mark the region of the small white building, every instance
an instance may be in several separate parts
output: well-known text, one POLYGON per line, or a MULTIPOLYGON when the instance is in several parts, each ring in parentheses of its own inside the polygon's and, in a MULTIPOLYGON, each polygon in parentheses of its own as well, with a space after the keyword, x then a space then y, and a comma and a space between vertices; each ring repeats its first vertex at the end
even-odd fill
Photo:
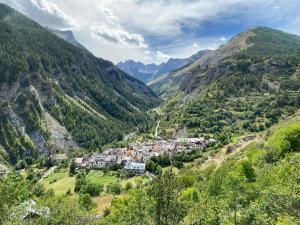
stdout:
POLYGON ((136 174, 142 174, 146 172, 146 165, 147 164, 143 163, 130 162, 128 163, 124 166, 124 170, 128 172, 130 172, 136 174))

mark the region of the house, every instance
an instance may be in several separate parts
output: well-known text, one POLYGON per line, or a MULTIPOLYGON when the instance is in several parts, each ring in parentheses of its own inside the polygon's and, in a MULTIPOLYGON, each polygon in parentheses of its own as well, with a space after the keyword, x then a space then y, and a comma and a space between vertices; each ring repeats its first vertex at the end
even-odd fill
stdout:
POLYGON ((109 155, 99 154, 95 154, 90 160, 90 168, 100 169, 108 167, 111 167, 117 165, 117 156, 115 155, 109 155))
POLYGON ((127 163, 124 167, 124 169, 126 172, 130 172, 136 174, 141 174, 145 173, 146 169, 146 164, 144 163, 140 163, 131 162, 127 163))
POLYGON ((74 162, 75 162, 75 166, 78 168, 83 168, 84 160, 83 158, 76 158, 74 162))

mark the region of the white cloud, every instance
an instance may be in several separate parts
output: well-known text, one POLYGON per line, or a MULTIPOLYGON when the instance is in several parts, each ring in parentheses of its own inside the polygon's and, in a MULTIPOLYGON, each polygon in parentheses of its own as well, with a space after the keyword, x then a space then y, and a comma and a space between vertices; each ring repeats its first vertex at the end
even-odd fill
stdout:
MULTIPOLYGON (((203 23, 207 21, 212 21, 219 16, 224 14, 229 15, 235 12, 248 12, 250 8, 257 11, 256 17, 262 16, 271 20, 281 17, 276 15, 300 4, 298 0, 213 0, 102 0, 0 0, 14 7, 43 25, 58 29, 72 29, 76 38, 97 56, 105 58, 115 62, 122 61, 129 58, 146 62, 159 62, 167 59, 167 56, 178 57, 187 57, 199 50, 209 48, 214 49, 225 42, 227 37, 222 37, 220 32, 219 36, 205 37, 197 36, 193 37, 186 35, 184 27, 188 26, 200 30, 203 23), (280 7, 280 10, 271 10, 267 12, 261 9, 271 9, 280 7), (185 33, 184 40, 179 37, 185 33), (168 44, 169 40, 177 42, 168 44), (179 43, 183 40, 185 43, 179 43)), ((299 22, 290 22, 286 30, 292 29, 297 32, 299 22)))
POLYGON ((117 44, 126 45, 134 47, 142 48, 146 48, 148 47, 142 35, 138 34, 132 34, 125 30, 120 27, 120 26, 116 25, 116 27, 109 27, 105 25, 101 24, 96 24, 91 27, 91 29, 92 33, 95 38, 100 38, 103 40, 117 44))
POLYGON ((25 14, 31 17, 43 25, 47 26, 51 26, 53 28, 70 28, 76 26, 77 22, 76 19, 75 19, 68 15, 62 10, 60 9, 53 3, 49 0, 23 0, 25 1, 17 0, 0 0, 0 1, 5 3, 15 8, 25 14))
POLYGON ((164 53, 160 51, 156 51, 156 58, 160 61, 165 61, 171 58, 171 56, 164 53))
POLYGON ((197 43, 193 43, 192 47, 196 49, 199 49, 200 47, 197 43))
POLYGON ((219 41, 226 42, 227 40, 227 38, 226 38, 223 36, 219 38, 219 41))

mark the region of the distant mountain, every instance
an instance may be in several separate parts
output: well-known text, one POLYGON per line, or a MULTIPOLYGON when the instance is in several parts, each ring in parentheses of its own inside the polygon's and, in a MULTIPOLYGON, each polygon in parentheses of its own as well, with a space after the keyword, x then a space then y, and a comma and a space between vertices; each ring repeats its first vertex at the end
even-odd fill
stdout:
POLYGON ((210 50, 202 50, 188 58, 184 59, 172 58, 170 59, 166 62, 159 64, 161 65, 152 64, 148 64, 146 65, 140 62, 136 62, 132 60, 128 60, 124 62, 118 63, 117 65, 120 69, 138 79, 144 82, 149 82, 155 79, 164 74, 170 73, 170 72, 175 70, 183 66, 190 64, 194 62, 206 54, 210 52, 210 50))
POLYGON ((160 125, 163 133, 167 135, 173 135, 183 129, 192 135, 206 134, 215 136, 226 144, 233 134, 238 135, 249 132, 255 132, 263 130, 292 114, 300 108, 300 37, 280 31, 265 27, 258 27, 244 32, 232 38, 229 42, 218 49, 209 53, 193 63, 167 75, 152 83, 150 87, 160 95, 165 101, 161 107, 162 117, 160 125))
MULTIPOLYGON (((81 147, 92 151, 100 149, 102 145, 123 139, 123 135, 133 131, 147 129, 149 118, 145 111, 153 107, 157 107, 160 101, 150 89, 140 81, 128 75, 116 67, 110 62, 94 57, 90 52, 69 43, 53 34, 43 27, 4 4, 0 4, 0 134, 0 160, 6 160, 15 163, 27 156, 37 157, 42 153, 47 154, 52 151, 60 151, 81 147)), ((68 38, 73 38, 68 31, 68 38)))
POLYGON ((61 38, 70 43, 79 48, 87 50, 86 49, 83 45, 82 45, 76 40, 72 31, 68 30, 60 31, 62 30, 55 30, 48 28, 47 28, 48 30, 56 35, 61 38))

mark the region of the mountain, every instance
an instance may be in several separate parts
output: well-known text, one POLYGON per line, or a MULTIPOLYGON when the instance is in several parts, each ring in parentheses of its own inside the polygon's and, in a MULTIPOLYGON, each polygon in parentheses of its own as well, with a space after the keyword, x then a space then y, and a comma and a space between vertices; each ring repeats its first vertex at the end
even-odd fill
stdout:
POLYGON ((211 51, 209 50, 202 50, 188 58, 184 59, 172 58, 170 59, 166 62, 159 64, 161 65, 152 64, 148 64, 146 65, 140 62, 136 62, 132 60, 126 60, 125 62, 121 62, 117 64, 118 67, 125 72, 140 80, 144 82, 151 82, 151 81, 156 79, 160 76, 168 73, 188 64, 190 64, 194 62, 209 52, 211 51))
POLYGON ((79 48, 84 49, 86 50, 87 49, 76 40, 72 31, 68 30, 56 30, 48 28, 47 28, 48 30, 56 35, 61 38, 70 43, 79 48))
POLYGON ((60 38, 30 19, 4 4, 0 4, 0 134, 0 157, 13 163, 27 156, 39 157, 40 153, 48 154, 49 152, 81 147, 92 150, 100 149, 101 145, 122 139, 123 135, 133 131, 147 129, 149 118, 145 111, 158 105, 160 101, 156 95, 146 86, 141 82, 121 71, 110 62, 93 56, 90 52, 71 44, 60 38))
POLYGON ((300 103, 300 37, 280 31, 265 27, 258 27, 242 33, 233 38, 229 42, 218 49, 206 55, 192 64, 171 73, 155 83, 149 86, 166 100, 161 108, 163 116, 161 122, 162 134, 171 136, 184 131, 192 136, 205 134, 214 136, 226 143, 234 136, 263 130, 292 114, 299 109, 300 103))
POLYGON ((147 82, 153 75, 157 73, 159 69, 157 65, 155 64, 148 64, 146 65, 140 62, 138 62, 131 60, 127 60, 124 62, 118 63, 117 66, 118 67, 125 72, 138 79, 142 81, 147 82))

